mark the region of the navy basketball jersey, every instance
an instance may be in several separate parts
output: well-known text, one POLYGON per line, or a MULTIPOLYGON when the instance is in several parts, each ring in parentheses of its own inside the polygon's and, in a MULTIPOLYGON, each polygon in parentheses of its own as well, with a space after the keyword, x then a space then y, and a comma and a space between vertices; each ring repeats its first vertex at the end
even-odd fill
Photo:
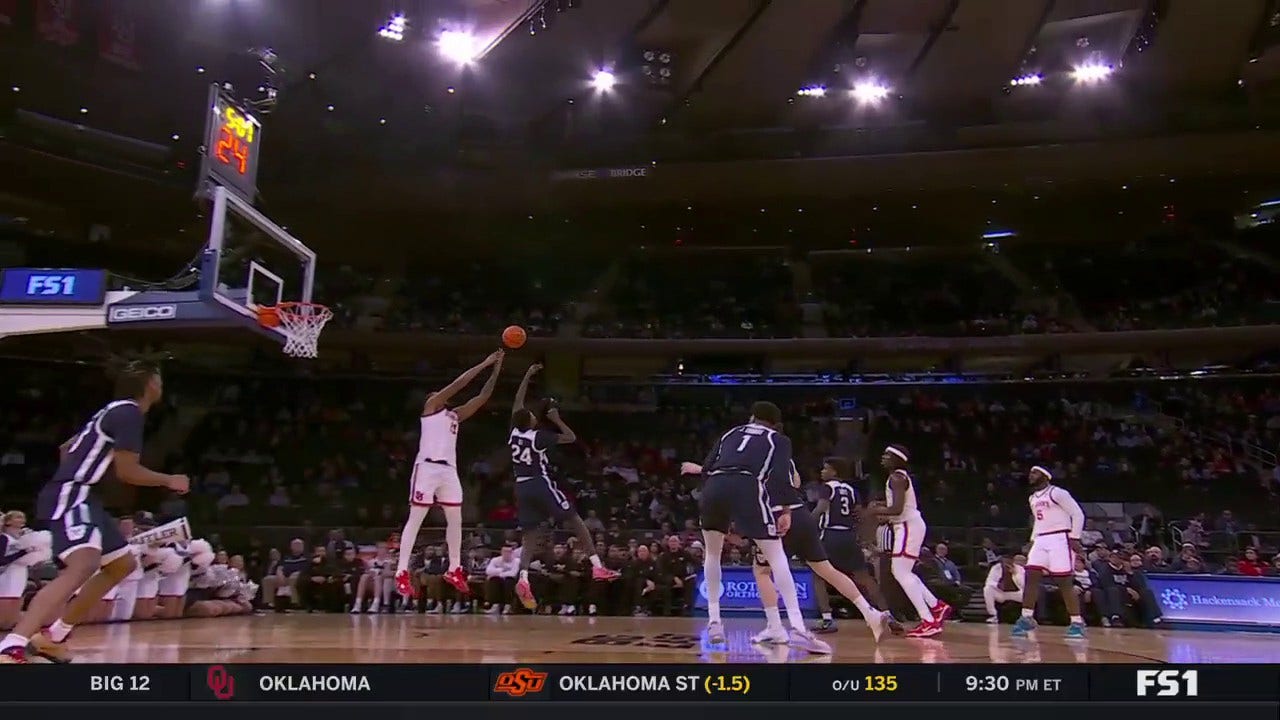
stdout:
POLYGON ((559 435, 556 431, 540 430, 521 430, 512 428, 509 437, 509 448, 511 455, 512 469, 516 480, 533 479, 550 479, 550 464, 548 452, 556 443, 559 435))
POLYGON ((774 474, 770 474, 766 482, 767 493, 771 501, 771 507, 774 511, 785 509, 795 509, 805 505, 803 496, 800 491, 801 479, 794 461, 789 463, 788 473, 780 477, 774 474))
POLYGON ((111 467, 117 451, 142 453, 145 415, 134 400, 118 400, 110 403, 97 412, 74 438, 69 441, 66 454, 50 482, 61 486, 56 507, 51 520, 59 520, 68 509, 86 502, 92 486, 100 481, 111 467))
POLYGON ((857 493, 852 486, 840 480, 832 480, 824 483, 822 497, 829 502, 826 512, 820 518, 820 524, 822 528, 845 529, 853 529, 856 524, 855 510, 858 505, 857 493))
POLYGON ((747 424, 732 428, 719 439, 703 464, 703 474, 749 474, 762 483, 772 475, 785 480, 789 479, 792 463, 791 442, 787 436, 763 425, 747 424))

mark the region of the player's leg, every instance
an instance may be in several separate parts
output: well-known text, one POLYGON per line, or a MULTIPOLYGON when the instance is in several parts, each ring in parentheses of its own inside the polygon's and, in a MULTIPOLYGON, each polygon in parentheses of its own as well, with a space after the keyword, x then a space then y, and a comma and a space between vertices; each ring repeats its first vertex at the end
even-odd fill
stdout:
POLYGON ((408 569, 414 547, 421 527, 429 512, 434 494, 434 488, 430 486, 430 472, 424 463, 415 463, 411 477, 409 498, 410 506, 409 513, 400 535, 400 549, 395 577, 396 588, 400 595, 407 599, 414 597, 415 591, 408 569))
POLYGON ((719 601, 722 591, 721 560, 725 541, 731 522, 731 506, 729 495, 730 489, 726 481, 732 479, 722 475, 714 475, 707 478, 699 501, 704 553, 704 564, 703 568, 708 606, 708 618, 707 633, 708 641, 714 644, 722 644, 725 640, 719 601))
POLYGON ((26 647, 46 624, 52 621, 64 608, 71 597, 100 567, 101 551, 89 541, 61 551, 58 547, 66 542, 59 542, 59 533, 55 533, 54 549, 63 564, 63 569, 32 598, 25 613, 20 617, 10 633, 0 643, 0 663, 21 663, 26 661, 26 647))
POLYGON ((466 573, 461 565, 462 543, 462 508, 463 496, 460 480, 455 469, 443 466, 432 471, 441 477, 434 490, 435 501, 442 509, 446 523, 446 542, 449 566, 442 578, 465 597, 469 590, 466 573))
MULTIPOLYGON (((1085 635, 1085 625, 1081 610, 1080 599, 1076 594, 1073 586, 1074 568, 1074 554, 1067 534, 1060 533, 1055 535, 1036 538, 1041 542, 1033 544, 1033 555, 1037 544, 1045 548, 1043 555, 1045 574, 1054 579, 1060 591, 1069 619, 1069 624, 1066 634, 1067 639, 1083 639, 1085 635)), ((1031 582, 1029 571, 1027 581, 1029 589, 1031 582)), ((1024 612, 1026 605, 1026 600, 1024 595, 1024 612)), ((1028 565, 1032 564, 1029 557, 1028 565)))
POLYGON ((911 637, 929 637, 941 631, 941 625, 935 622, 931 608, 925 598, 925 589, 923 583, 914 571, 923 542, 923 534, 919 525, 915 523, 895 523, 892 528, 893 533, 890 566, 891 573, 916 611, 921 623, 907 635, 911 637))
POLYGON ((1028 557, 1028 563, 1025 569, 1025 582, 1022 595, 1022 609, 1020 619, 1014 624, 1013 633, 1014 637, 1022 637, 1036 628, 1035 612, 1039 599, 1043 578, 1053 563, 1047 538, 1034 538, 1028 557))
POLYGON ((515 584, 514 593, 524 607, 531 611, 536 610, 538 602, 532 588, 529 577, 529 567, 534 560, 544 558, 551 546, 552 528, 543 520, 531 525, 526 523, 533 520, 533 514, 520 521, 523 535, 518 579, 515 584))
MULTIPOLYGON (((805 626, 799 603, 796 583, 789 564, 788 555, 779 536, 767 493, 763 483, 747 481, 742 477, 729 478, 734 483, 729 493, 732 520, 737 532, 744 537, 753 540, 772 571, 773 580, 785 609, 790 630, 790 644, 811 652, 829 654, 831 648, 813 636, 805 626)), ((797 513, 799 520, 795 526, 806 531, 810 525, 816 538, 816 526, 809 515, 797 513)))
POLYGON ((787 644, 789 640, 787 631, 782 623, 778 605, 778 595, 772 579, 771 572, 764 557, 753 544, 753 560, 752 567, 760 599, 766 619, 766 626, 764 630, 751 637, 751 642, 769 644, 787 644))

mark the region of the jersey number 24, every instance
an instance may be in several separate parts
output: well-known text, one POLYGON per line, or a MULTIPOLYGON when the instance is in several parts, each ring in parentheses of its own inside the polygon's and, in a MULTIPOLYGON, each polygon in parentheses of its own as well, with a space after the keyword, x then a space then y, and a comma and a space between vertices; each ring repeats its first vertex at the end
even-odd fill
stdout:
POLYGON ((527 465, 532 463, 532 452, 530 447, 512 443, 510 447, 511 451, 511 459, 514 464, 522 464, 527 465))

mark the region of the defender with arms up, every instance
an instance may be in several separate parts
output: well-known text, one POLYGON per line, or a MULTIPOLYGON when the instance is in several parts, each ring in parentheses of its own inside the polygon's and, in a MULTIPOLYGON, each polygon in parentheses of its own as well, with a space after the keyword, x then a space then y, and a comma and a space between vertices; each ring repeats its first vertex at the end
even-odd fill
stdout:
MULTIPOLYGON (((542 365, 535 363, 528 369, 519 386, 513 406, 512 423, 508 444, 514 477, 518 520, 523 536, 519 575, 515 590, 517 596, 526 608, 536 611, 537 603, 528 576, 529 566, 535 558, 550 562, 552 524, 559 523, 576 535, 583 548, 595 547, 590 531, 552 477, 548 452, 554 445, 575 443, 578 437, 561 418, 558 409, 551 405, 544 415, 556 430, 539 429, 537 415, 524 404, 530 381, 541 369, 542 365)), ((614 580, 620 574, 605 567, 597 554, 591 554, 592 578, 599 580, 614 580)))
POLYGON ((146 487, 163 487, 183 495, 189 490, 188 477, 158 473, 141 466, 145 413, 161 399, 163 387, 159 367, 148 361, 129 362, 116 374, 115 400, 98 411, 71 440, 62 446, 62 458, 54 477, 44 485, 37 498, 37 515, 52 534, 53 553, 64 565, 57 577, 38 592, 11 633, 0 642, 0 663, 26 663, 28 650, 53 662, 69 662, 70 656, 63 644, 76 624, 85 621, 103 596, 135 570, 136 561, 114 518, 107 513, 95 488, 111 470, 124 483, 146 487))

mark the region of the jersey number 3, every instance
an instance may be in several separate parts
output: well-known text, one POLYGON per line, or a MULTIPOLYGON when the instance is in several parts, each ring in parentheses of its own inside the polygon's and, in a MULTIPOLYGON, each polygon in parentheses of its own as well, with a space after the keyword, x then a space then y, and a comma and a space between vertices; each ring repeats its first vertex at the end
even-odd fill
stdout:
POLYGON ((527 465, 532 463, 532 453, 530 447, 523 447, 517 444, 511 444, 511 459, 514 464, 522 464, 527 465))

